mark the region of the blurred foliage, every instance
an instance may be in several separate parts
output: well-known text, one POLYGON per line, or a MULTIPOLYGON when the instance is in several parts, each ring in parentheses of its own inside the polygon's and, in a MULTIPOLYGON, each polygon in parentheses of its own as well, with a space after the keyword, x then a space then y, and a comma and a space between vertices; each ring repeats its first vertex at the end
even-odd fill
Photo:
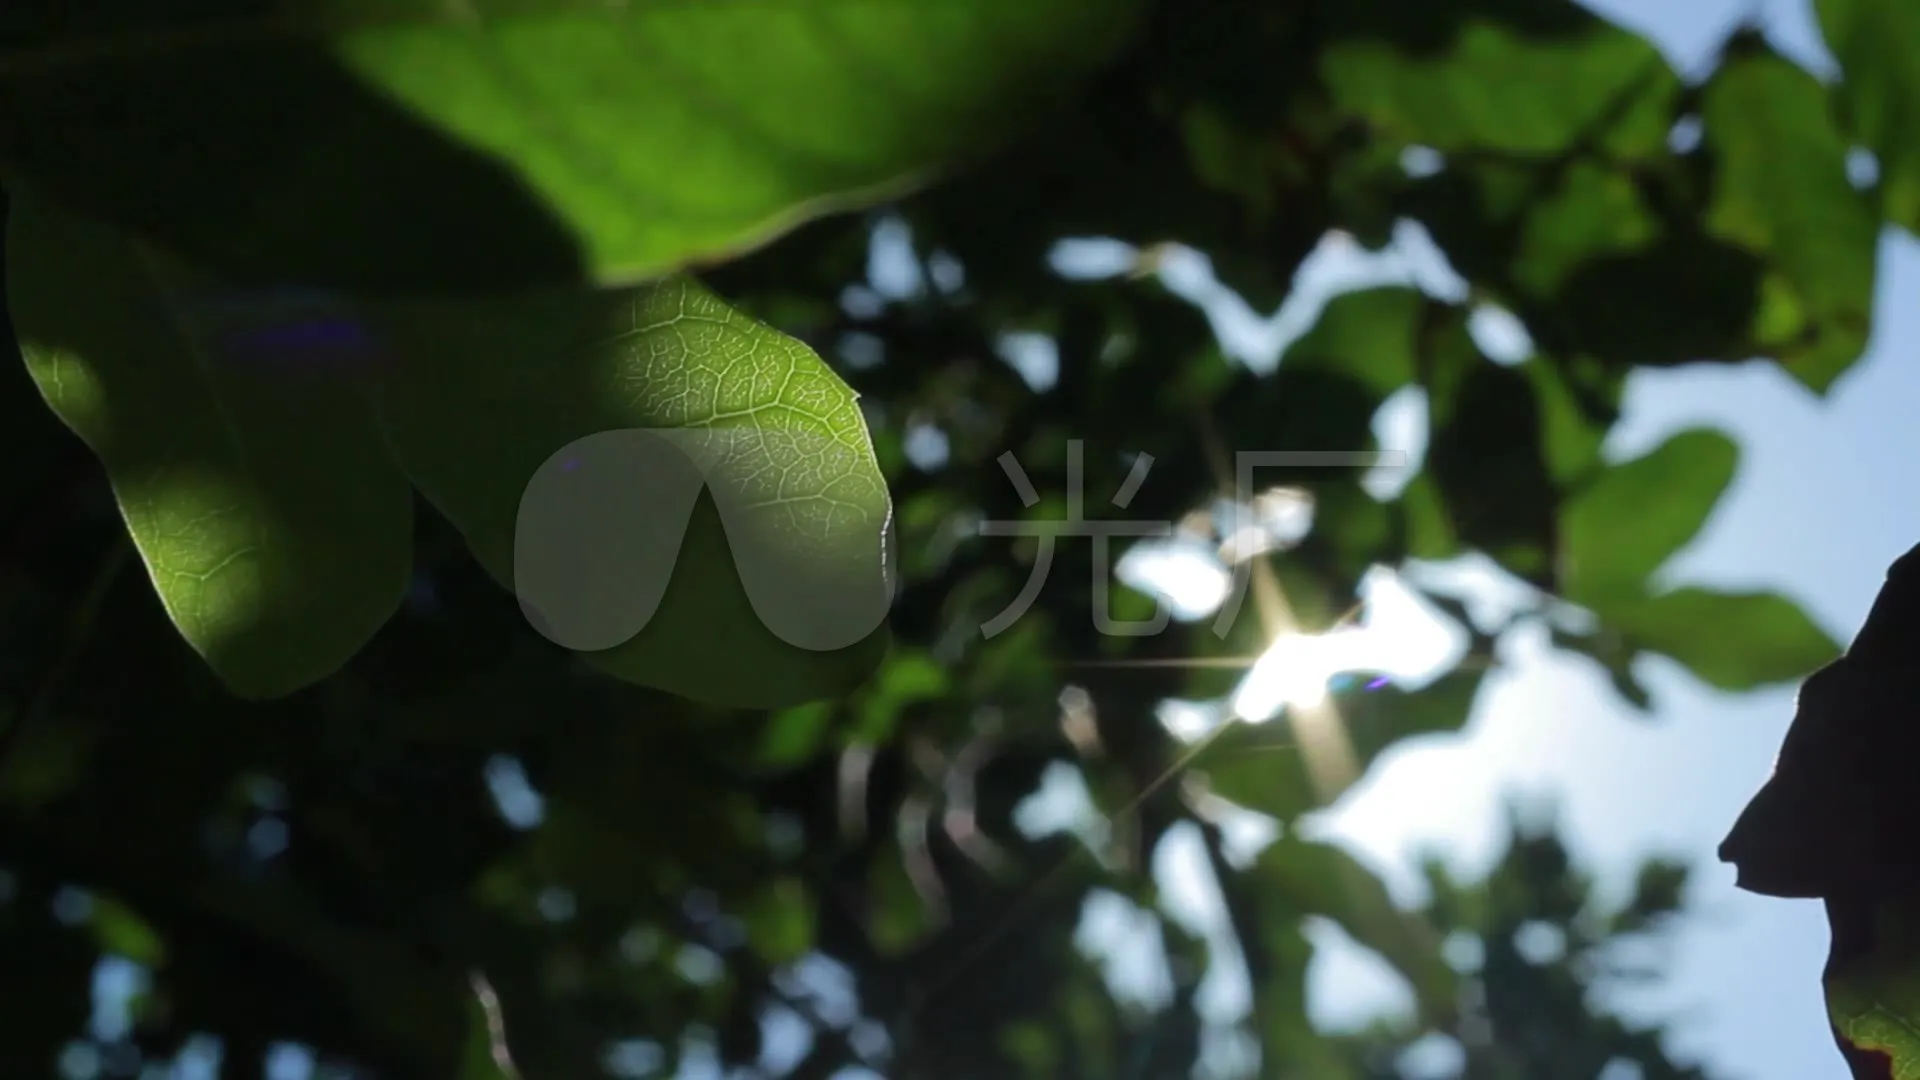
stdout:
POLYGON ((1682 907, 1686 868, 1649 861, 1624 902, 1597 892, 1547 823, 1516 820, 1503 858, 1467 881, 1436 862, 1411 892, 1314 832, 1317 816, 1395 745, 1457 734, 1517 634, 1585 655, 1641 710, 1640 658, 1662 654, 1725 691, 1798 680, 1838 650, 1789 598, 1674 583, 1665 567, 1703 528, 1739 467, 1726 435, 1695 429, 1628 459, 1606 445, 1635 368, 1765 360, 1824 393, 1865 348, 1881 227, 1918 225, 1908 142, 1920 53, 1899 0, 1819 2, 1844 78, 1823 83, 1740 26, 1706 72, 1677 73, 1646 40, 1563 0, 976 0, 585 4, 516 0, 378 11, 355 0, 29 3, 0 12, 0 181, 8 194, 7 296, 24 356, 0 380, 0 1066, 7 1076, 139 1076, 214 1052, 234 1077, 297 1045, 333 1077, 571 1080, 592 1076, 997 1077, 1589 1080, 1621 1062, 1648 1079, 1704 1076, 1606 1004, 1682 907), (703 499, 657 625, 608 655, 570 653, 536 630, 512 594, 512 507, 534 472, 577 438, 650 423, 765 435, 733 464, 854 518, 794 516, 791 550, 877 558, 895 597, 888 630, 837 654, 785 652, 756 626, 720 520, 703 499), (1399 581, 1454 638, 1452 666, 1426 681, 1335 681, 1332 698, 1230 721, 1255 656, 1351 626, 1380 580, 1399 581), (1309 259, 1425 235, 1459 276, 1447 286, 1381 285, 1331 299, 1272 364, 1216 330, 1180 268, 1209 267, 1220 299, 1274 312, 1309 259), (1412 1005, 1353 1031, 1315 1028, 1306 976, 1334 928, 1404 976, 1412 1005), (1240 590, 1197 618, 1174 618, 1115 565, 1145 526, 1240 590), (1394 410, 1424 420, 1425 444, 1403 467, 1327 468, 1325 455, 1375 450, 1394 410), (1440 563, 1479 564, 1522 599, 1495 607, 1440 583, 1440 563), (824 430, 846 453, 826 463, 782 434, 824 430), (1180 883, 1218 894, 1214 926, 1182 907, 1180 883), (1178 715, 1229 719, 1196 741, 1178 715))

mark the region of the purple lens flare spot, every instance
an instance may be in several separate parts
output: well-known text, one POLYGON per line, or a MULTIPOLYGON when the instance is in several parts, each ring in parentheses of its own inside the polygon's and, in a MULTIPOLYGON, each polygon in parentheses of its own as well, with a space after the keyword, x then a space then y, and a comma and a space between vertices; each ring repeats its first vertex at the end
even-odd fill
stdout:
POLYGON ((366 328, 358 322, 342 319, 327 319, 273 326, 234 336, 234 343, 242 348, 299 350, 304 349, 351 348, 368 349, 375 343, 366 328))
POLYGON ((223 346, 228 355, 242 362, 283 370, 336 370, 385 366, 388 356, 367 328, 355 321, 329 319, 289 323, 224 334, 223 346))
POLYGON ((1375 690, 1387 686, 1390 681, 1389 677, 1382 676, 1374 679, 1365 685, 1365 689, 1369 691, 1375 690))

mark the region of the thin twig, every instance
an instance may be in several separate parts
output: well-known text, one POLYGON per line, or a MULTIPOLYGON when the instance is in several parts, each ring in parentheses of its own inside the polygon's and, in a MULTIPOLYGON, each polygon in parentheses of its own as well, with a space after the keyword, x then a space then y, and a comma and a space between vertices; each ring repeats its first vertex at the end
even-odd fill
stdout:
POLYGON ((521 1075, 512 1057, 507 1041, 504 1019, 497 994, 482 972, 476 969, 469 972, 470 985, 485 1017, 488 1035, 490 1056, 495 1068, 508 1080, 521 1080, 521 1075))
POLYGON ((51 710, 53 700, 83 653, 107 596, 127 562, 131 551, 131 542, 122 535, 113 540, 70 614, 60 650, 43 673, 38 686, 0 731, 0 788, 4 788, 6 773, 25 743, 29 729, 51 710))

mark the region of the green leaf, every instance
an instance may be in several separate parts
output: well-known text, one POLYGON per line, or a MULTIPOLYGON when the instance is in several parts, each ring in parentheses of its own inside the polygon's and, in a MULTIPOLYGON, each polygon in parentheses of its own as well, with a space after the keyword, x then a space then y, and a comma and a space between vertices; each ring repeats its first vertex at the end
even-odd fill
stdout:
POLYGON ((1882 902, 1872 911, 1871 949, 1830 965, 1823 979, 1829 1015, 1835 1036, 1849 1053, 1857 1080, 1920 1080, 1920 932, 1913 914, 1900 902, 1882 902))
POLYGON ((459 7, 432 0, 309 0, 294 11, 259 0, 218 6, 220 15, 163 21, 137 0, 119 0, 59 21, 26 4, 0 18, 0 52, 58 59, 0 68, 9 117, 0 160, 80 207, 147 234, 223 273, 391 294, 522 288, 582 280, 626 285, 757 245, 811 217, 899 193, 955 159, 991 147, 1057 103, 1124 40, 1141 5, 1133 0, 768 0, 745 4, 642 0, 614 5, 568 0, 487 0, 459 7))
POLYGON ((1284 723, 1272 722, 1255 725, 1238 721, 1217 735, 1194 759, 1193 768, 1205 776, 1208 791, 1235 804, 1287 822, 1320 806, 1298 742, 1284 723))
POLYGON ((1296 371, 1310 367, 1345 374, 1360 381, 1382 398, 1412 382, 1416 371, 1415 350, 1422 323, 1438 305, 1416 289, 1392 285, 1344 293, 1329 301, 1312 329, 1287 349, 1280 363, 1281 371, 1296 371))
POLYGON ((367 309, 373 325, 401 361, 375 391, 378 412, 396 457, 423 494, 458 528, 484 568, 519 597, 543 632, 618 677, 709 703, 742 708, 778 708, 843 693, 865 678, 886 651, 885 612, 890 599, 890 501, 852 392, 804 345, 734 312, 695 283, 678 279, 638 289, 546 292, 483 302, 422 302, 367 309))
POLYGON ((1714 159, 1714 188, 1706 225, 1716 235, 1739 243, 1766 259, 1755 333, 1756 351, 1777 358, 1790 373, 1815 391, 1823 391, 1865 352, 1870 325, 1881 222, 1869 197, 1855 188, 1846 171, 1849 146, 1834 123, 1831 92, 1816 76, 1772 50, 1758 32, 1745 32, 1730 40, 1720 65, 1701 91, 1704 142, 1714 159))
POLYGON ((739 913, 745 924, 749 943, 767 964, 777 967, 803 957, 814 945, 814 918, 813 899, 804 883, 797 879, 782 878, 754 893, 739 913))
POLYGON ((1549 156, 1602 127, 1602 145, 1619 153, 1649 153, 1662 148, 1681 81, 1651 43, 1571 2, 1515 4, 1507 0, 1484 0, 1438 5, 1416 0, 1350 0, 1327 9, 1332 42, 1322 54, 1321 71, 1337 104, 1359 114, 1389 138, 1446 151, 1478 150, 1549 156))
POLYGON ((1910 230, 1920 230, 1920 112, 1913 103, 1920 100, 1920 10, 1902 0, 1815 0, 1814 9, 1826 44, 1838 62, 1843 76, 1834 90, 1851 135, 1876 156, 1880 201, 1886 218, 1910 230))
POLYGON ((1793 602, 1775 593, 1720 592, 1689 586, 1647 598, 1636 603, 1610 606, 1605 614, 1606 625, 1628 636, 1635 644, 1678 661, 1701 680, 1721 690, 1740 691, 1797 680, 1837 657, 1841 647, 1793 602))
POLYGON ((1276 894, 1301 913, 1329 918, 1359 943, 1377 952, 1409 980, 1424 1015, 1444 1018, 1457 1006, 1457 975, 1441 955, 1439 935, 1418 915, 1398 908, 1380 877, 1346 850, 1329 843, 1310 841, 1288 836, 1262 850, 1255 872, 1264 894, 1276 894))
POLYGON ((1561 593, 1566 599, 1605 612, 1609 602, 1623 597, 1632 602, 1645 595, 1647 579, 1699 533, 1733 479, 1739 456, 1738 444, 1720 431, 1697 427, 1677 433, 1640 457, 1607 467, 1562 504, 1559 524, 1561 593))
POLYGON ((1447 507, 1430 472, 1423 469, 1412 478, 1392 504, 1400 510, 1409 557, 1435 561, 1445 560, 1461 553, 1459 539, 1447 507))
MULTIPOLYGON (((223 681, 241 697, 266 698, 292 693, 334 672, 365 644, 397 608, 411 576, 411 490, 382 445, 377 427, 359 394, 358 375, 305 355, 288 358, 284 349, 256 350, 245 335, 208 340, 185 330, 190 273, 139 247, 111 229, 60 208, 29 191, 12 190, 7 246, 9 304, 30 372, 53 411, 102 459, 129 531, 171 620, 223 681)), ((287 330, 287 321, 270 312, 250 330, 270 334, 287 330)))
POLYGON ((832 701, 812 701, 775 712, 766 719, 755 759, 757 765, 767 768, 790 768, 805 761, 817 752, 830 730, 838 710, 832 701))
POLYGON ((1391 686, 1357 692, 1334 701, 1363 769, 1390 746, 1405 738, 1454 733, 1463 728, 1471 716, 1487 671, 1483 657, 1469 657, 1467 666, 1458 667, 1411 691, 1391 686))
POLYGON ((902 711, 917 703, 938 701, 951 692, 951 680, 946 669, 924 651, 894 652, 855 704, 857 723, 848 736, 855 741, 868 744, 879 744, 891 737, 898 728, 902 711))
POLYGON ((924 943, 938 928, 940 914, 929 909, 930 901, 919 892, 903 861, 904 856, 890 849, 869 865, 865 895, 869 920, 867 928, 875 948, 884 956, 898 956, 924 943))
POLYGON ((150 968, 158 967, 165 957, 166 945, 155 929, 138 911, 110 897, 96 895, 92 899, 89 922, 102 953, 118 956, 150 968))
POLYGON ((1570 360, 1534 356, 1518 366, 1532 383, 1541 414, 1543 453, 1552 481, 1563 487, 1577 486, 1603 466, 1602 449, 1607 432, 1618 418, 1625 379, 1622 373, 1592 362, 1589 357, 1570 360))

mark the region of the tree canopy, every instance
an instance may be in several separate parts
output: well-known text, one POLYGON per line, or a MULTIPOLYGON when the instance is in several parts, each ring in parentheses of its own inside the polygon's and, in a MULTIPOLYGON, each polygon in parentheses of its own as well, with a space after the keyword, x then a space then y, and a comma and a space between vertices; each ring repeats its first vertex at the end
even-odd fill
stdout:
MULTIPOLYGON (((1680 72, 1644 38, 1565 0, 387 0, 20 1, 0 8, 0 155, 7 313, 21 356, 0 381, 0 1066, 11 1076, 155 1076, 195 1061, 243 1077, 294 1045, 331 1075, 472 1080, 664 1076, 967 1078, 1311 1077, 1317 1080, 1705 1077, 1600 994, 1682 910, 1688 866, 1653 858, 1624 903, 1602 897, 1548 822, 1516 816, 1504 858, 1470 881, 1435 861, 1412 899, 1312 825, 1392 745, 1459 731, 1513 634, 1537 632, 1597 665, 1631 709, 1653 708, 1637 662, 1658 654, 1726 692, 1801 680, 1840 652, 1789 596, 1691 586, 1664 570, 1707 522, 1740 466, 1734 440, 1701 427, 1626 460, 1606 450, 1628 377, 1646 367, 1772 362, 1821 395, 1866 349, 1880 234, 1920 222, 1920 18, 1901 0, 1816 0, 1838 76, 1810 73, 1743 24, 1705 70, 1680 72), (1458 286, 1382 285, 1337 295, 1277 357, 1246 357, 1165 270, 1188 259, 1255 312, 1277 311, 1316 250, 1383 248, 1398 234, 1430 237, 1458 286), (1407 593, 1458 642, 1449 668, 1415 680, 1305 654, 1364 622, 1383 580, 1407 593), (1315 1028, 1305 976, 1331 926, 1403 975, 1412 1005, 1355 1031, 1315 1028), (1430 570, 1472 557, 1520 585, 1524 601, 1491 613, 1430 570), (1217 589, 1196 605, 1121 570, 1143 552, 1178 558, 1217 589), (1219 899, 1219 926, 1182 912, 1160 867, 1173 858, 1219 899), (1391 412, 1425 433, 1404 460, 1379 432, 1391 412)), ((1859 1077, 1920 1079, 1919 1009, 1898 906, 1875 894, 1888 930, 1829 974, 1836 1034, 1859 1077)))

